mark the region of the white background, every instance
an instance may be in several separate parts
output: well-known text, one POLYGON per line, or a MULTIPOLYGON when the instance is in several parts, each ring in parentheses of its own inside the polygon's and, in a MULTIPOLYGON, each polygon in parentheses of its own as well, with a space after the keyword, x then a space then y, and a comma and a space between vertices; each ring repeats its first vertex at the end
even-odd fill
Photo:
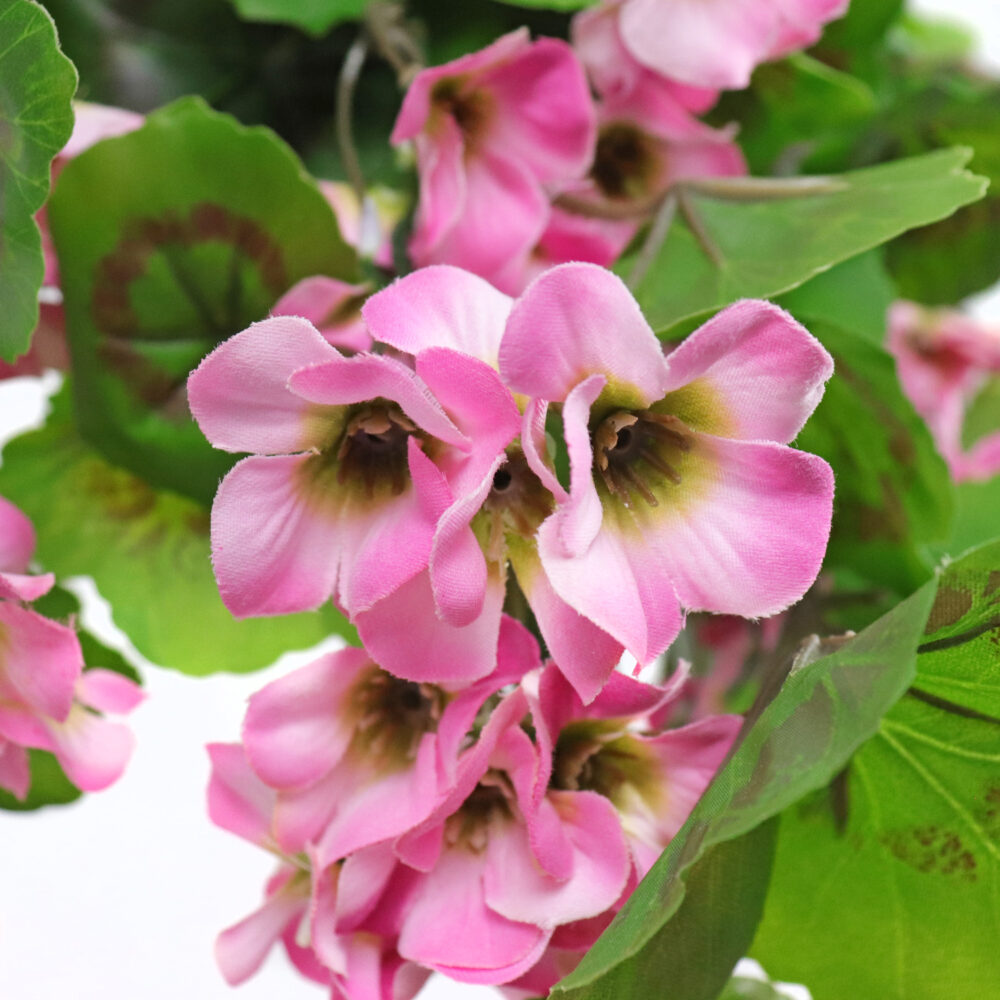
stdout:
MULTIPOLYGON (((237 739, 245 698, 274 675, 310 658, 300 656, 248 677, 220 676, 195 680, 150 666, 143 671, 149 698, 131 717, 139 746, 126 775, 115 787, 68 807, 32 815, 0 814, 0 996, 5 1000, 185 1000, 323 1000, 324 990, 299 978, 280 953, 274 954, 259 975, 236 992, 230 991, 215 969, 211 951, 216 932, 256 908, 271 863, 262 851, 210 826, 204 811, 204 792, 208 773, 205 742, 237 739)), ((994 0, 924 0, 912 6, 973 22, 982 35, 981 60, 1000 68, 1000 13, 994 0)), ((37 382, 18 379, 0 385, 0 441, 41 419, 45 396, 37 382)), ((463 986, 436 978, 421 995, 421 1000, 473 1000, 497 995, 487 988, 463 986)), ((106 635, 115 634, 106 610, 83 580, 75 586, 88 600, 91 625, 106 635)), ((982 296, 975 311, 1000 319, 1000 296, 982 296)), ((57 381, 50 378, 45 383, 50 392, 57 381)))

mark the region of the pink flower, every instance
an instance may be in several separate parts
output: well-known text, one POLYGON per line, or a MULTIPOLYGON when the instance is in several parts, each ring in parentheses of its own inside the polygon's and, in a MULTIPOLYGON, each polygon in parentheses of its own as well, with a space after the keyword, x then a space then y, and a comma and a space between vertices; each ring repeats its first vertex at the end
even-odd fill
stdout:
POLYGON ((216 959, 225 979, 233 986, 243 982, 257 971, 274 945, 281 941, 300 973, 333 989, 332 996, 358 1000, 407 1000, 420 990, 428 973, 401 959, 395 949, 393 931, 386 933, 387 913, 372 917, 397 864, 390 848, 379 846, 356 852, 340 863, 325 867, 317 862, 310 844, 293 854, 283 853, 274 834, 274 814, 279 796, 256 776, 240 745, 212 744, 208 748, 213 767, 208 793, 209 815, 215 824, 275 854, 280 860, 278 869, 267 883, 264 902, 258 909, 220 934, 216 943, 216 959))
POLYGON ((361 317, 361 307, 371 289, 366 284, 351 284, 325 276, 313 276, 301 280, 281 296, 270 311, 271 316, 296 316, 308 320, 331 345, 345 351, 356 352, 369 351, 372 346, 372 339, 361 317))
POLYGON ((27 516, 8 500, 0 496, 0 600, 33 601, 49 591, 56 580, 52 574, 30 575, 25 572, 35 550, 35 534, 33 526, 27 516))
POLYGON ((374 263, 383 270, 392 271, 394 265, 392 239, 393 230, 403 214, 398 194, 384 188, 378 188, 367 196, 365 205, 360 205, 352 187, 346 183, 321 180, 317 184, 334 211, 342 238, 364 257, 371 257, 374 263))
POLYGON ((1000 328, 986 325, 954 311, 925 309, 913 303, 901 301, 894 304, 889 313, 888 348, 895 357, 901 385, 915 407, 928 424, 938 449, 946 460, 955 480, 985 480, 1000 472, 1000 431, 993 431, 966 447, 963 433, 968 412, 978 395, 991 380, 1000 376, 1000 328))
POLYGON ((747 86, 755 66, 816 42, 825 23, 844 14, 849 0, 619 0, 600 9, 600 13, 616 12, 621 41, 632 57, 642 65, 670 79, 696 87, 720 89, 739 89, 747 86))
POLYGON ((132 752, 134 741, 128 728, 95 713, 127 714, 143 699, 140 687, 118 673, 101 669, 83 670, 83 655, 74 630, 8 601, 0 601, 0 783, 22 798, 27 794, 30 778, 25 747, 52 752, 71 781, 84 791, 100 791, 119 778, 132 752))
MULTIPOLYGON (((270 684, 250 699, 244 729, 246 753, 257 775, 278 793, 274 808, 273 829, 278 845, 286 852, 301 850, 306 841, 315 841, 320 862, 325 866, 362 848, 397 837, 424 821, 451 791, 467 737, 486 701, 506 684, 516 683, 535 663, 524 655, 523 628, 508 618, 500 633, 497 672, 454 695, 439 686, 397 679, 374 664, 364 649, 347 649, 329 655, 270 684)), ((428 673, 449 669, 427 666, 428 673)))
POLYGON ((420 182, 420 200, 410 252, 418 266, 438 262, 454 263, 488 278, 535 245, 546 227, 549 192, 585 171, 591 154, 594 134, 594 111, 583 70, 567 44, 550 38, 531 42, 525 28, 507 35, 481 51, 419 73, 407 93, 391 138, 394 143, 415 140, 420 182))
MULTIPOLYGON (((565 264, 541 275, 514 304, 500 350, 500 372, 513 390, 530 397, 521 440, 528 466, 555 498, 555 509, 537 528, 537 550, 545 577, 556 596, 645 664, 668 646, 681 627, 681 607, 753 617, 772 615, 799 599, 815 578, 824 554, 830 526, 833 486, 831 469, 822 459, 787 447, 820 399, 833 363, 824 348, 787 314, 765 302, 743 301, 719 313, 666 356, 624 284, 611 273, 587 264, 565 264), (546 457, 542 432, 551 404, 559 404, 570 469, 568 490, 556 477, 546 457)), ((564 654, 549 644, 561 668, 571 670, 572 646, 564 654)))
POLYGON ((396 845, 403 862, 422 873, 402 888, 399 954, 465 982, 495 984, 516 980, 540 960, 558 926, 599 916, 616 902, 625 888, 629 864, 621 828, 610 802, 591 791, 569 794, 553 790, 537 796, 534 783, 540 767, 539 751, 520 724, 528 704, 519 689, 507 697, 489 719, 476 744, 463 759, 458 788, 450 800, 422 827, 396 845))
MULTIPOLYGON (((447 347, 421 351, 413 368, 397 358, 374 354, 340 355, 306 320, 279 316, 254 325, 219 346, 189 378, 190 407, 204 433, 218 448, 255 453, 237 464, 222 482, 212 510, 213 563, 223 601, 237 617, 313 609, 333 595, 352 617, 361 614, 386 595, 402 588, 426 567, 436 523, 448 504, 479 482, 517 432, 518 412, 511 396, 489 366, 447 347)), ((426 675, 421 670, 438 670, 442 663, 410 661, 408 680, 456 681, 465 664, 451 663, 452 676, 426 675)), ((479 664, 478 678, 492 671, 493 662, 479 664)))

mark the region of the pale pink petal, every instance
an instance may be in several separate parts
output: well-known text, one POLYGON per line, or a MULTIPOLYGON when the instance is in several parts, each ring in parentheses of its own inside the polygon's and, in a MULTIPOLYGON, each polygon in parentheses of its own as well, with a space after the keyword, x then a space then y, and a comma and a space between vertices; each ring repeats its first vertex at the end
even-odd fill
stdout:
POLYGON ((443 853, 436 867, 420 881, 401 930, 398 948, 403 957, 433 968, 445 968, 462 981, 501 982, 510 977, 509 971, 538 958, 551 933, 529 923, 511 921, 487 907, 483 895, 483 857, 467 849, 453 848, 443 853))
POLYGON ((18 698, 35 712, 59 722, 67 719, 73 703, 74 688, 83 666, 83 654, 74 630, 10 602, 4 601, 0 603, 0 680, 15 691, 18 698))
POLYGON ((419 265, 437 259, 440 246, 459 219, 466 200, 466 180, 464 168, 464 145, 460 128, 454 119, 446 114, 438 122, 434 136, 420 136, 417 140, 417 157, 419 169, 420 195, 411 238, 408 247, 411 258, 419 265))
POLYGON ((483 152, 465 163, 465 197, 460 211, 449 230, 426 256, 421 256, 416 247, 411 246, 411 255, 417 264, 446 263, 456 265, 488 278, 503 270, 512 257, 525 253, 538 242, 547 224, 549 203, 536 180, 518 160, 511 160, 483 152), (497 219, 504 219, 503 226, 497 226, 497 219))
POLYGON ((562 880, 553 878, 541 871, 529 847, 526 832, 521 828, 510 826, 503 836, 492 836, 487 847, 487 862, 484 874, 484 888, 487 905, 510 919, 533 923, 547 928, 597 915, 616 903, 626 883, 630 861, 618 814, 611 801, 594 792, 553 792, 548 795, 568 835, 572 861, 569 877, 562 880))
POLYGON ((482 613, 468 625, 460 627, 449 626, 437 617, 429 573, 425 571, 412 578, 391 595, 355 616, 354 622, 366 647, 385 669, 405 679, 448 685, 464 685, 488 675, 496 666, 496 648, 504 590, 503 580, 495 573, 488 575, 482 613))
POLYGON ((986 481, 1000 473, 1000 433, 994 433, 977 441, 970 449, 968 453, 956 459, 947 456, 952 473, 956 481, 986 481))
POLYGON ((340 357, 308 320, 289 316, 278 316, 257 323, 225 341, 206 357, 188 379, 188 397, 191 411, 205 436, 217 447, 228 451, 279 454, 299 451, 328 444, 323 438, 326 431, 322 421, 310 420, 310 407, 307 402, 287 389, 288 378, 298 369, 340 357))
POLYGON ((408 417, 429 433, 447 443, 460 446, 466 443, 464 437, 454 426, 427 388, 411 369, 395 358, 370 354, 359 354, 348 358, 342 357, 327 363, 299 369, 289 379, 288 384, 292 391, 310 402, 327 405, 348 405, 382 398, 397 403, 408 417))
POLYGON ((273 615, 316 608, 331 597, 342 551, 347 541, 337 509, 318 505, 310 494, 302 471, 310 456, 248 457, 237 464, 222 481, 212 508, 211 531, 214 570, 222 600, 234 616, 273 615))
POLYGON ((303 279, 286 292, 271 309, 271 316, 299 316, 311 322, 328 343, 339 349, 353 351, 371 350, 372 338, 361 317, 361 306, 369 290, 367 285, 350 284, 333 278, 318 275, 303 279))
POLYGON ((29 518, 15 505, 5 498, 0 497, 0 572, 20 574, 26 569, 35 549, 36 541, 34 528, 29 518))
POLYGON ((208 810, 211 821, 217 826, 258 845, 264 845, 271 840, 271 821, 276 799, 275 792, 263 783, 253 770, 241 744, 217 744, 206 745, 211 761, 211 776, 207 794, 208 810))
POLYGON ((353 735, 353 725, 345 699, 360 673, 371 665, 370 656, 362 649, 348 648, 325 656, 270 683, 249 699, 243 730, 247 756, 254 770, 266 784, 279 789, 304 786, 317 780, 338 762, 353 735))
POLYGON ((36 575, 29 575, 14 573, 0 573, 0 599, 30 602, 35 600, 47 593, 55 584, 55 576, 51 573, 36 575))
POLYGON ((267 899, 261 907, 243 920, 222 932, 216 940, 215 957, 222 974, 232 987, 248 980, 259 968, 288 925, 301 919, 307 908, 307 883, 304 888, 290 881, 267 899))
POLYGON ((537 278, 514 304, 500 350, 500 370, 512 390, 552 401, 563 401, 575 385, 590 375, 603 374, 615 389, 615 402, 638 409, 662 397, 668 370, 658 341, 628 289, 616 275, 597 266, 584 263, 569 263, 553 268, 537 278))
POLYGON ((390 881, 397 867, 397 860, 391 844, 383 843, 370 846, 354 852, 342 862, 338 881, 335 920, 337 926, 347 930, 353 930, 372 912, 390 881))
POLYGON ((480 84, 496 103, 484 143, 493 155, 518 159, 542 183, 562 180, 583 173, 589 164, 595 133, 595 116, 593 104, 583 69, 569 45, 559 39, 541 38, 524 49, 518 56, 496 64, 483 73, 480 84))
POLYGON ((326 772, 313 783, 303 787, 283 789, 278 792, 273 811, 272 824, 273 837, 279 847, 288 854, 295 854, 303 850, 320 836, 327 825, 343 790, 345 775, 336 768, 326 772))
POLYGON ((430 347, 445 347, 467 354, 495 367, 501 338, 511 306, 511 299, 478 276, 456 267, 440 265, 420 269, 400 279, 371 297, 362 308, 362 313, 375 339, 415 356, 430 347))
POLYGON ((621 9, 619 26, 624 45, 638 61, 656 72, 694 86, 741 89, 748 85, 753 68, 768 58, 779 32, 779 19, 773 5, 755 0, 653 0, 626 0, 621 9))
POLYGON ((143 115, 133 111, 117 107, 78 100, 73 102, 74 119, 74 127, 70 138, 59 154, 58 159, 69 159, 78 155, 99 141, 128 133, 141 127, 145 120, 143 115))
POLYGON ((29 756, 25 748, 0 737, 0 787, 10 792, 19 800, 23 800, 26 796, 30 787, 31 779, 29 756))
POLYGON ((676 391, 681 408, 675 411, 691 428, 728 437, 786 443, 794 439, 823 396, 825 383, 833 373, 833 360, 823 346, 783 309, 766 302, 745 300, 725 309, 685 339, 668 357, 668 393, 676 391))
POLYGON ((84 671, 76 683, 75 692, 76 697, 81 703, 102 712, 121 714, 129 713, 145 700, 146 695, 140 686, 129 678, 111 670, 99 668, 92 668, 84 671))
POLYGON ((774 58, 812 45, 819 39, 823 26, 828 22, 843 15, 848 8, 849 0, 777 0, 777 6, 784 16, 779 35, 771 49, 770 56, 774 58))
POLYGON ((524 413, 521 435, 522 448, 529 467, 537 475, 543 486, 550 491, 558 502, 565 502, 569 495, 567 490, 561 485, 552 466, 547 457, 548 452, 545 429, 548 410, 548 401, 537 397, 530 400, 524 413))
POLYGON ((47 723, 49 720, 32 709, 11 699, 9 693, 0 684, 0 738, 23 746, 51 751, 55 749, 55 743, 47 723))
POLYGON ((134 749, 135 739, 130 729, 126 726, 96 715, 77 704, 72 708, 68 717, 63 723, 49 723, 54 745, 53 752, 69 779, 82 790, 90 792, 102 790, 116 781, 122 774, 134 749))
POLYGON ((682 604, 689 610, 704 610, 753 617, 770 616, 799 600, 816 578, 825 553, 832 511, 833 474, 826 462, 816 456, 773 443, 734 441, 696 433, 692 452, 705 464, 699 480, 678 485, 678 503, 653 509, 640 504, 631 514, 622 513, 619 537, 634 561, 645 558, 649 572, 659 567, 673 584, 682 604))

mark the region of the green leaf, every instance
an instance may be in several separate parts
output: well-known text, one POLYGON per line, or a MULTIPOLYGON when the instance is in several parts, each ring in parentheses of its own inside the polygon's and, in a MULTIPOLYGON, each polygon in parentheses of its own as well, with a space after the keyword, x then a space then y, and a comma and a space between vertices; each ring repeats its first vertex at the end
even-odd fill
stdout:
POLYGON ((76 70, 59 49, 53 21, 42 7, 28 0, 5 0, 0 11, 0 299, 3 303, 3 317, 0 321, 0 359, 10 361, 27 350, 39 316, 37 296, 45 274, 40 233, 34 217, 48 197, 50 162, 69 139, 73 125, 72 98, 77 86, 76 70))
POLYGON ((948 537, 953 513, 953 492, 946 464, 937 451, 927 427, 900 389, 893 360, 880 346, 825 321, 802 317, 811 331, 822 341, 834 357, 835 371, 823 399, 797 439, 796 446, 824 457, 834 469, 836 485, 834 520, 825 566, 849 567, 865 579, 904 594, 923 583, 934 567, 925 547, 948 537))
POLYGON ((992 997, 1000 978, 1000 690, 1000 542, 995 542, 950 565, 943 574, 918 661, 914 693, 900 701, 882 720, 877 734, 858 751, 842 779, 837 811, 825 790, 794 806, 782 818, 772 885, 754 953, 774 975, 807 983, 815 1000, 843 1000, 844 996, 899 1000, 992 997))
POLYGON ((276 22, 293 25, 315 36, 322 36, 335 25, 344 21, 360 19, 371 0, 231 0, 242 18, 251 21, 276 22))
MULTIPOLYGON (((899 698, 912 680, 916 650, 937 587, 933 580, 864 631, 824 656, 821 643, 804 651, 774 698, 749 715, 737 749, 706 791, 685 824, 612 924, 574 971, 553 989, 552 996, 586 1000, 616 996, 603 988, 627 966, 637 978, 645 969, 656 970, 658 994, 681 970, 665 970, 656 953, 669 942, 674 919, 681 909, 696 863, 713 847, 744 835, 810 791, 829 782, 859 745, 875 732, 881 715, 899 698)), ((717 957, 721 989, 732 967, 727 955, 717 957)), ((689 952, 682 961, 708 967, 711 956, 689 952)), ((671 991, 668 1000, 687 1000, 687 994, 671 991)), ((652 995, 649 989, 636 995, 652 995)))
POLYGON ((207 508, 170 491, 152 489, 145 481, 109 463, 77 435, 70 420, 68 392, 65 388, 55 399, 53 411, 44 427, 7 443, 0 472, 0 493, 19 505, 33 519, 38 535, 38 559, 58 576, 90 575, 111 605, 114 619, 143 655, 161 665, 199 676, 220 671, 246 672, 265 666, 290 649, 309 648, 332 633, 353 636, 353 631, 329 603, 322 611, 267 619, 235 620, 221 602, 211 570, 207 508))
POLYGON ((50 203, 51 226, 59 257, 73 367, 75 412, 82 435, 114 463, 135 472, 152 484, 207 502, 235 458, 210 447, 188 413, 185 389, 188 372, 218 343, 265 316, 278 297, 297 280, 315 273, 353 279, 357 262, 340 237, 332 210, 291 150, 266 128, 247 128, 209 109, 201 100, 188 97, 152 114, 140 130, 98 144, 66 165, 50 203))
POLYGON ((996 536, 998 525, 997 513, 1000 509, 1000 474, 984 482, 969 481, 956 484, 956 511, 952 533, 948 543, 939 547, 939 555, 961 553, 974 546, 979 545, 996 536))
POLYGON ((28 751, 31 776, 31 783, 28 794, 24 800, 19 800, 11 793, 0 787, 0 810, 20 812, 33 811, 48 805, 64 805, 79 799, 83 793, 69 781, 55 757, 49 752, 32 749, 28 751))
MULTIPOLYGON (((910 228, 948 216, 958 207, 980 198, 986 182, 961 169, 972 153, 966 149, 952 149, 844 174, 831 180, 837 188, 826 193, 757 201, 726 201, 694 193, 690 198, 712 249, 702 245, 685 222, 677 219, 648 273, 634 291, 652 328, 662 331, 685 319, 715 311, 741 297, 769 297, 785 292, 834 265, 882 243, 910 228)), ((633 259, 629 254, 615 269, 625 275, 631 270, 633 259)))

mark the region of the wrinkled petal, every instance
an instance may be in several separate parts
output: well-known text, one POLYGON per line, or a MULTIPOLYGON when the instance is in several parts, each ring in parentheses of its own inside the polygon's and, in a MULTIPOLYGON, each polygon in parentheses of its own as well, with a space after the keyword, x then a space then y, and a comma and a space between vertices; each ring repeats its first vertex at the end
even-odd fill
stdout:
POLYGON ((243 732, 247 756, 255 772, 272 788, 291 788, 307 785, 319 779, 338 762, 351 739, 353 722, 343 701, 358 676, 372 661, 364 650, 349 648, 325 656, 268 684, 249 699, 243 732))
POLYGON ((640 504, 631 513, 618 509, 619 537, 633 559, 646 558, 650 572, 658 565, 673 583, 680 601, 689 610, 703 610, 752 617, 771 616, 800 599, 815 579, 825 554, 832 512, 833 476, 829 465, 819 457, 774 443, 733 441, 697 433, 692 452, 700 461, 700 473, 678 485, 678 503, 653 509, 640 504))
POLYGON ((619 405, 641 408, 662 397, 668 370, 659 343, 625 284, 615 275, 593 264, 567 263, 541 274, 514 304, 500 350, 500 368, 506 382, 515 391, 557 402, 566 399, 573 387, 590 375, 605 375, 619 405))
POLYGON ((276 798, 274 790, 264 784, 251 767, 242 744, 216 744, 206 746, 211 762, 211 774, 207 797, 209 817, 215 825, 262 847, 270 841, 272 816, 276 798))
POLYGON ((326 276, 318 275, 302 279, 286 292, 271 309, 271 316, 299 316, 311 322, 327 342, 336 348, 352 351, 366 351, 371 349, 372 338, 361 317, 361 306, 370 286, 351 284, 326 276))
POLYGON ((480 277, 456 267, 439 265, 414 271, 371 297, 362 308, 362 314, 376 339, 397 349, 415 355, 431 347, 444 347, 467 354, 495 367, 500 343, 512 300, 480 277))
POLYGON ((684 420, 693 429, 729 437, 786 443, 794 439, 821 399, 826 382, 833 373, 833 361, 826 349, 785 311, 767 302, 745 300, 725 309, 685 339, 668 357, 668 394, 663 408, 684 420))
POLYGON ((75 630, 6 601, 0 603, 0 683, 13 689, 18 699, 34 712, 59 722, 67 719, 73 703, 74 688, 83 666, 83 655, 75 630))
POLYGON ((314 609, 329 599, 333 592, 347 529, 330 509, 317 505, 303 485, 303 469, 310 456, 250 457, 241 461, 224 477, 213 504, 211 522, 213 565, 222 601, 235 617, 270 615, 314 609))
POLYGON ((256 323, 225 341, 206 357, 188 378, 188 398, 192 413, 202 431, 212 444, 227 451, 278 454, 295 452, 324 445, 326 429, 321 421, 310 420, 309 403, 287 389, 288 378, 298 369, 340 357, 308 320, 289 316, 278 316, 256 323))

